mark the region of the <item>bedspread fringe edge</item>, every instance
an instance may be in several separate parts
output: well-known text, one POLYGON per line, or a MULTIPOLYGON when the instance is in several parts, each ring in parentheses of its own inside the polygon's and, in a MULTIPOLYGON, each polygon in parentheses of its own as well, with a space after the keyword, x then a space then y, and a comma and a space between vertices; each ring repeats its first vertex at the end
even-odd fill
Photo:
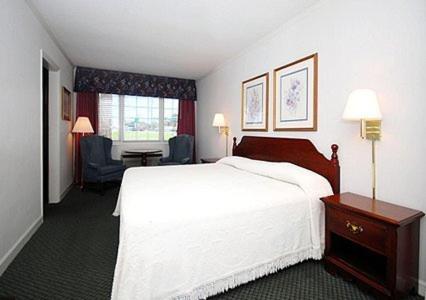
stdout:
POLYGON ((189 293, 172 298, 175 300, 193 300, 206 299, 206 298, 226 291, 264 276, 271 274, 290 266, 309 259, 314 259, 319 260, 322 256, 322 249, 314 249, 310 248, 296 253, 292 253, 278 258, 273 261, 263 264, 257 266, 252 268, 212 282, 194 289, 189 293))

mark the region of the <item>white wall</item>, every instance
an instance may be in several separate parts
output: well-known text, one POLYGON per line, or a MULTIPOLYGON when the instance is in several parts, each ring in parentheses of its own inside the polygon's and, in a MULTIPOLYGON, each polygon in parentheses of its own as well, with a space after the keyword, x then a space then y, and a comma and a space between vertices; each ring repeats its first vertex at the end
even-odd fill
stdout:
POLYGON ((50 125, 52 147, 58 151, 55 160, 51 161, 51 178, 53 182, 57 182, 59 187, 56 194, 51 195, 52 200, 58 201, 61 193, 72 183, 72 162, 68 160, 71 152, 68 132, 70 124, 61 120, 59 113, 61 105, 60 88, 65 85, 70 91, 72 87, 72 66, 56 46, 26 3, 22 0, 0 1, 0 85, 1 89, 0 98, 0 138, 2 142, 0 150, 0 274, 36 228, 41 222, 42 215, 41 204, 41 187, 42 181, 41 152, 41 51, 59 68, 50 82, 56 82, 56 86, 51 86, 51 114, 50 125))
MULTIPOLYGON (((424 189, 426 174, 426 123, 424 115, 426 108, 425 90, 426 74, 426 0, 377 0, 373 1, 345 0, 322 1, 304 13, 290 20, 275 32, 257 43, 204 78, 197 82, 198 93, 197 152, 199 157, 224 156, 224 137, 219 136, 211 124, 215 112, 224 112, 231 128, 231 136, 242 137, 240 122, 240 97, 241 81, 270 70, 271 77, 273 69, 316 52, 319 56, 319 126, 317 132, 309 133, 252 133, 248 132, 243 134, 256 135, 302 137, 311 139, 324 154, 331 155, 330 144, 337 143, 340 147, 339 153, 342 173, 342 191, 350 191, 366 195, 371 195, 371 143, 359 138, 359 124, 342 121, 341 117, 349 92, 360 87, 367 87, 376 90, 384 118, 382 140, 377 143, 378 197, 383 200, 426 211, 426 200, 424 196, 424 189)), ((426 281, 426 217, 421 223, 421 256, 420 277, 423 282, 423 295, 426 281)), ((270 96, 269 128, 272 128, 272 96, 270 96)))

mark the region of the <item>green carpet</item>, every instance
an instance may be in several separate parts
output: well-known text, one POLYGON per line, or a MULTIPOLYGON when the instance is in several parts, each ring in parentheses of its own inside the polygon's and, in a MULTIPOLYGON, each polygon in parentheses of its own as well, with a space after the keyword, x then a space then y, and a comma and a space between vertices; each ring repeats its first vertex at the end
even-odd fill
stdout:
MULTIPOLYGON (((111 215, 115 205, 118 192, 117 188, 107 190, 104 197, 89 191, 82 192, 75 187, 61 203, 50 208, 43 224, 19 254, 0 279, 0 297, 16 297, 16 299, 109 299, 110 296, 118 244, 119 220, 111 215)), ((352 284, 326 273, 321 262, 308 261, 291 267, 285 270, 247 284, 211 298, 208 300, 258 300, 269 299, 273 300, 294 299, 374 299, 352 284)))

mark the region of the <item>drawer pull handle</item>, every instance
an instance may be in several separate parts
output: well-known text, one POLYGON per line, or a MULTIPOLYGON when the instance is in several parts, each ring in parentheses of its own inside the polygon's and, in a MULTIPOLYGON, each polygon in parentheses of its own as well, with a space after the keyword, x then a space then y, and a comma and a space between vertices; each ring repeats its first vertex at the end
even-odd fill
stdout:
POLYGON ((352 234, 361 234, 359 233, 363 232, 363 227, 359 225, 349 222, 351 221, 346 221, 346 226, 352 234))

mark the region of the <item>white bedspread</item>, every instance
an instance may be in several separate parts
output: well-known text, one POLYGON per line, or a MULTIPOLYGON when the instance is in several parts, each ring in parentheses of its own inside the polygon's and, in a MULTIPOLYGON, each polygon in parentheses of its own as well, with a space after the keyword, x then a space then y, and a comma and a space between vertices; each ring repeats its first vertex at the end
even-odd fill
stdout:
POLYGON ((309 258, 320 259, 323 248, 323 208, 319 198, 333 193, 326 179, 315 173, 288 163, 269 163, 237 157, 227 157, 215 164, 208 164, 181 166, 131 168, 125 172, 116 209, 114 215, 120 215, 120 239, 112 293, 112 299, 202 299, 242 284, 309 258))

